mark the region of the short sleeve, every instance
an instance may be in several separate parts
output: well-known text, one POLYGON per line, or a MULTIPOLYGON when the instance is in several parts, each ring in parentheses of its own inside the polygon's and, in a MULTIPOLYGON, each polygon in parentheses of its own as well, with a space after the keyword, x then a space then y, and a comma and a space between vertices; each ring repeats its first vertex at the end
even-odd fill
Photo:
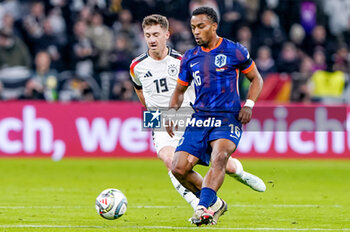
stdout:
POLYGON ((130 66, 130 75, 135 88, 138 89, 142 89, 142 85, 139 79, 135 73, 135 67, 138 62, 137 61, 135 62, 133 61, 130 66))
POLYGON ((184 86, 188 86, 192 81, 192 76, 189 69, 188 68, 188 52, 186 52, 183 57, 181 61, 180 68, 180 70, 177 82, 182 85, 184 86))
POLYGON ((238 44, 236 50, 236 54, 235 54, 238 61, 239 62, 238 67, 241 71, 242 73, 246 74, 252 70, 254 68, 255 64, 255 63, 251 58, 247 48, 244 46, 240 44, 238 44))

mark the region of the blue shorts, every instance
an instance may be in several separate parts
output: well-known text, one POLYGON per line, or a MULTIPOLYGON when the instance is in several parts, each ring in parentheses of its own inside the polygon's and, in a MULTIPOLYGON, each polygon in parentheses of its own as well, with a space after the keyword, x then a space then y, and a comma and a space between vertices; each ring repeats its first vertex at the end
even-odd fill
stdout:
POLYGON ((191 120, 195 119, 195 121, 200 120, 204 121, 205 120, 212 119, 206 124, 210 126, 198 126, 199 124, 191 124, 187 127, 183 136, 180 140, 178 145, 175 151, 184 151, 190 154, 199 158, 199 164, 208 166, 210 161, 212 149, 210 145, 211 141, 219 139, 227 139, 233 142, 237 147, 241 137, 242 131, 242 124, 236 119, 237 115, 232 113, 227 114, 216 114, 215 116, 201 115, 194 113, 191 120), (222 121, 220 126, 217 122, 215 125, 216 120, 222 121))

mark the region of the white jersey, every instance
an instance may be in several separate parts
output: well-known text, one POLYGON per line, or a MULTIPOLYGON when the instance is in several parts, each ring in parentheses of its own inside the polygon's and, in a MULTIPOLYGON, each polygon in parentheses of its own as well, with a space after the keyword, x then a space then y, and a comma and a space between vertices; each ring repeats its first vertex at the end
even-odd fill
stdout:
MULTIPOLYGON (((142 89, 146 104, 148 109, 154 109, 161 108, 166 109, 168 108, 170 99, 175 89, 180 68, 180 65, 182 57, 178 52, 170 48, 169 51, 165 58, 161 60, 156 60, 152 58, 146 53, 139 56, 133 60, 130 66, 130 74, 136 89, 142 89)), ((193 86, 190 86, 185 93, 182 107, 186 107, 190 106, 190 102, 194 103, 195 95, 193 86)))

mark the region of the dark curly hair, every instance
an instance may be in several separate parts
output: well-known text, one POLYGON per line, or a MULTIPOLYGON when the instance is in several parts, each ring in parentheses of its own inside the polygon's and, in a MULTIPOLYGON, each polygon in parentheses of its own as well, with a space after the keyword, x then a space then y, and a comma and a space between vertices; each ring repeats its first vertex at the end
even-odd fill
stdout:
POLYGON ((200 7, 196 9, 192 12, 192 16, 194 16, 202 14, 208 15, 207 16, 211 21, 215 23, 219 23, 218 20, 218 16, 214 9, 209 7, 200 7))

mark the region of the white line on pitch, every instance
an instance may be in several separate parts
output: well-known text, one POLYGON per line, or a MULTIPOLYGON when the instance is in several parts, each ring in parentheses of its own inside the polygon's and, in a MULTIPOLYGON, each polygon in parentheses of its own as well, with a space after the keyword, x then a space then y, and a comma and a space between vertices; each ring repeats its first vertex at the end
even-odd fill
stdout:
MULTIPOLYGON (((247 208, 264 207, 285 208, 306 208, 329 207, 340 208, 343 206, 339 205, 327 205, 305 204, 277 204, 267 205, 259 204, 261 205, 253 204, 232 204, 228 206, 234 208, 247 208)), ((84 208, 92 208, 88 206, 0 206, 0 209, 22 209, 26 208, 43 209, 57 209, 64 208, 62 209, 71 208, 77 209, 84 208)), ((181 206, 151 205, 130 205, 129 208, 144 208, 149 209, 158 208, 162 209, 162 208, 166 209, 171 208, 169 209, 178 208, 187 208, 189 207, 185 205, 181 206)))
MULTIPOLYGON (((330 205, 302 204, 277 204, 267 205, 259 204, 261 205, 253 204, 230 204, 229 207, 238 208, 245 208, 264 207, 284 208, 309 208, 326 207, 330 207, 339 208, 343 206, 339 205, 330 205)), ((129 208, 187 208, 187 206, 146 206, 141 205, 137 206, 129 206, 129 208)))
POLYGON ((336 228, 332 229, 324 228, 269 228, 265 227, 259 228, 232 228, 222 227, 224 228, 216 227, 207 227, 203 228, 193 227, 183 227, 161 226, 110 226, 112 227, 104 226, 86 226, 82 225, 78 226, 64 225, 0 225, 0 228, 87 228, 110 229, 160 229, 183 230, 196 230, 200 229, 213 230, 222 230, 227 231, 231 230, 256 231, 350 231, 350 228, 340 228, 336 229, 336 228))
POLYGON ((28 209, 26 208, 32 209, 30 208, 35 209, 55 209, 64 208, 62 209, 71 208, 91 208, 89 207, 73 206, 0 206, 0 209, 28 209))

